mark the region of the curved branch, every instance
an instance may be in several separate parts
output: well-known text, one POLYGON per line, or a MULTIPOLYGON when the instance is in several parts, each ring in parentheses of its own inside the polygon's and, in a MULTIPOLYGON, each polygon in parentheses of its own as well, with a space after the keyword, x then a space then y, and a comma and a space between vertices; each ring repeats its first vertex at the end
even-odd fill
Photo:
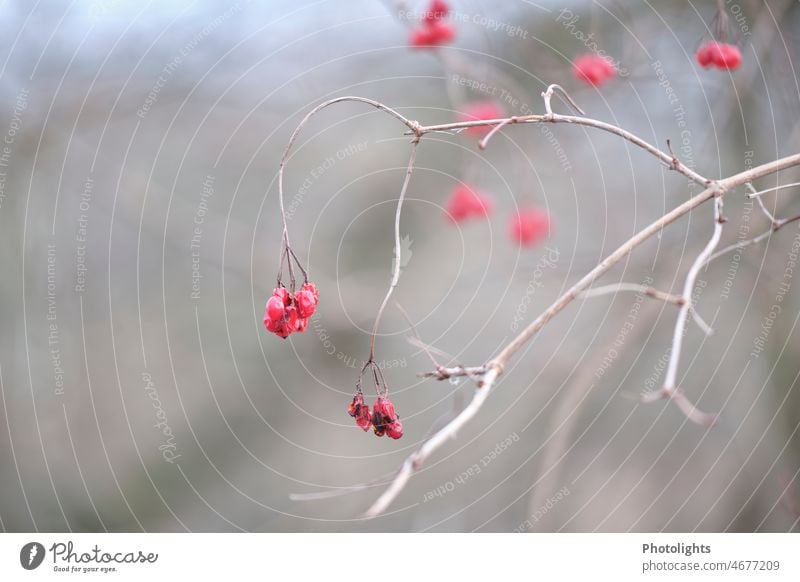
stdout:
MULTIPOLYGON (((282 155, 279 166, 278 181, 278 188, 279 202, 283 225, 283 237, 285 246, 289 248, 288 226, 284 207, 283 180, 284 169, 290 152, 300 132, 306 124, 315 114, 332 105, 344 102, 356 102, 368 104, 388 114, 402 122, 417 139, 421 136, 418 123, 405 117, 395 110, 377 101, 367 98, 355 96, 343 96, 326 101, 311 110, 300 122, 293 132, 282 155)), ((283 249, 281 249, 281 259, 283 256, 283 249)))

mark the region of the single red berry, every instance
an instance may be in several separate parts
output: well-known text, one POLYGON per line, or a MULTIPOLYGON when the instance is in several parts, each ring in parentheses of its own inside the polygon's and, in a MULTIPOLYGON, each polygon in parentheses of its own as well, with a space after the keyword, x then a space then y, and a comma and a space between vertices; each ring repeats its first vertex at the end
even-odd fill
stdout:
POLYGON ((522 246, 530 246, 535 244, 548 235, 550 230, 550 220, 548 215, 543 211, 536 208, 528 208, 524 209, 520 209, 517 215, 512 217, 509 226, 509 233, 512 239, 522 246))
POLYGON ((368 405, 364 404, 362 393, 358 392, 354 397, 348 408, 348 414, 355 419, 357 425, 365 431, 367 431, 371 424, 371 416, 368 405))
POLYGON ((704 68, 708 68, 713 62, 713 56, 712 58, 710 43, 706 43, 699 47, 696 53, 696 59, 699 65, 704 68))
POLYGON ((283 302, 284 306, 290 305, 291 301, 291 296, 288 290, 282 286, 274 288, 272 296, 277 297, 283 302))
POLYGON ((274 295, 267 301, 265 313, 265 319, 269 319, 273 321, 278 321, 282 319, 284 314, 285 306, 281 298, 274 295))
POLYGON ((306 282, 300 289, 304 291, 308 291, 313 294, 314 300, 318 302, 319 298, 319 292, 317 288, 314 283, 310 282, 306 282))
POLYGON ((741 53, 738 47, 734 45, 723 43, 719 43, 719 53, 716 64, 720 69, 735 70, 741 65, 742 57, 741 53))
POLYGON ((303 319, 311 317, 315 311, 317 303, 317 300, 311 291, 306 289, 302 289, 295 294, 295 304, 297 308, 298 316, 303 319))
POLYGON ((492 205, 491 198, 487 195, 477 191, 466 185, 460 184, 455 187, 445 205, 447 215, 455 222, 460 222, 472 216, 486 216, 490 213, 492 205))
POLYGON ((386 426, 386 433, 390 438, 395 439, 400 439, 403 435, 403 425, 399 419, 386 426))
POLYGON ((409 43, 416 48, 430 48, 451 42, 456 37, 456 30, 450 23, 437 20, 425 24, 424 26, 413 28, 411 31, 409 43))
POLYGON ((573 74, 577 79, 588 83, 597 86, 605 82, 616 75, 616 67, 610 57, 591 53, 577 56, 573 64, 573 74))
MULTIPOLYGON (((458 114, 459 121, 466 122, 472 121, 501 119, 505 117, 505 112, 499 105, 491 101, 479 101, 467 105, 462 112, 458 114)), ((466 133, 471 136, 479 138, 485 135, 491 130, 491 126, 477 126, 467 128, 466 133)))
POLYGON ((443 0, 432 0, 427 9, 423 18, 423 22, 429 23, 443 19, 448 15, 450 8, 447 2, 443 0))
POLYGON ((434 44, 433 39, 433 35, 428 27, 420 27, 411 29, 410 39, 409 41, 411 45, 416 48, 422 48, 431 46, 434 44))
MULTIPOLYGON (((373 407, 372 422, 374 433, 378 436, 384 436, 393 424, 399 421, 393 405, 389 399, 384 397, 378 397, 373 407)), ((402 435, 402 424, 399 424, 399 432, 393 429, 394 433, 399 435, 391 438, 400 438, 402 435)))

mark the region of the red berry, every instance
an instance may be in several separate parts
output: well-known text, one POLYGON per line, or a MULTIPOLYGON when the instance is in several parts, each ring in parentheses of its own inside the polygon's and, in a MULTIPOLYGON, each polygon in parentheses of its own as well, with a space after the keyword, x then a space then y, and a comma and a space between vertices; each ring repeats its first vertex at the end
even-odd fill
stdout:
POLYGON ((308 320, 307 318, 298 318, 296 323, 295 330, 296 331, 302 333, 306 330, 307 326, 308 320))
POLYGON ((364 403, 362 394, 359 391, 354 397, 348 408, 348 414, 356 420, 356 424, 365 431, 367 431, 371 424, 371 417, 369 407, 364 403))
POLYGON ((525 209, 520 209, 517 215, 512 218, 509 225, 509 234, 513 240, 522 246, 527 246, 534 245, 549 234, 550 228, 550 222, 549 217, 544 211, 534 208, 529 208, 525 209))
POLYGON ((298 316, 303 319, 311 317, 316 309, 317 301, 312 292, 308 290, 300 290, 295 295, 295 303, 297 307, 298 316))
POLYGON ((280 298, 284 305, 287 306, 291 303, 291 296, 289 292, 285 287, 280 286, 273 289, 273 296, 280 298))
POLYGON ((573 63, 573 73, 576 78, 583 81, 596 86, 601 84, 616 75, 616 68, 610 57, 591 53, 578 56, 573 63))
POLYGON ((393 405, 389 399, 384 397, 378 397, 373 407, 372 422, 374 433, 378 436, 382 436, 391 430, 397 436, 391 436, 391 438, 400 438, 402 435, 402 424, 400 424, 393 405))
POLYGON ((713 58, 711 54, 710 48, 710 44, 704 44, 699 47, 696 53, 696 59, 699 65, 704 68, 708 68, 712 64, 713 58))
POLYGON ((742 57, 741 53, 738 47, 731 44, 714 41, 708 41, 701 46, 696 53, 696 58, 698 62, 702 67, 707 68, 714 66, 721 69, 732 70, 736 69, 741 65, 742 57))
POLYGON ((446 212, 451 219, 456 222, 460 222, 472 216, 486 216, 490 213, 492 204, 490 197, 487 195, 476 191, 466 185, 461 184, 455 187, 450 197, 446 203, 446 212))
POLYGON ((426 47, 433 45, 433 35, 428 27, 423 27, 419 28, 415 28, 411 30, 410 43, 413 47, 419 48, 426 47))
POLYGON ((422 20, 427 23, 431 23, 446 17, 448 14, 450 9, 448 4, 443 0, 432 0, 429 5, 422 20))
POLYGON ((455 39, 456 31, 454 27, 448 23, 436 20, 428 23, 424 26, 412 29, 409 43, 416 48, 428 48, 448 43, 455 39))
POLYGON ((716 64, 720 69, 735 70, 740 66, 742 59, 741 53, 738 47, 730 44, 720 43, 719 46, 719 55, 716 64))
MULTIPOLYGON (((470 121, 500 119, 505 118, 505 112, 500 106, 491 101, 481 101, 467 105, 462 112, 458 115, 460 121, 470 121)), ((491 130, 491 126, 478 126, 465 129, 467 134, 476 137, 481 137, 487 134, 491 130)))
POLYGON ((273 321, 278 321, 283 318, 285 306, 281 298, 274 295, 267 301, 266 308, 265 317, 273 321))
POLYGON ((399 419, 388 425, 387 424, 386 433, 390 438, 395 439, 400 439, 403 435, 403 425, 399 419))

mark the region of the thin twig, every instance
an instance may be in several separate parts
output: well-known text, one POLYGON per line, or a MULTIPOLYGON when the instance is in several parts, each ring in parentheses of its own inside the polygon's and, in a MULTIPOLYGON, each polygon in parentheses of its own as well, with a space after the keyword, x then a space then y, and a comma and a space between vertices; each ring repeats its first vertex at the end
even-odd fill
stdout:
MULTIPOLYGON (((698 274, 718 244, 721 237, 724 222, 722 217, 723 201, 722 190, 718 190, 714 202, 714 211, 713 216, 714 224, 712 236, 704 248, 696 258, 687 275, 684 283, 683 296, 687 303, 680 308, 673 334, 673 339, 663 388, 659 391, 660 397, 672 399, 690 420, 697 423, 709 426, 716 422, 717 416, 713 414, 704 413, 691 404, 682 391, 677 390, 677 375, 686 323, 692 304, 692 295, 698 274)), ((649 396, 646 401, 652 401, 649 396)))
MULTIPOLYGON (((711 181, 689 168, 669 154, 663 151, 628 131, 608 123, 585 117, 547 113, 545 114, 534 114, 516 117, 515 125, 520 125, 534 123, 565 123, 593 127, 616 135, 643 149, 656 157, 669 167, 683 174, 696 183, 705 187, 710 185, 711 181)), ((433 132, 450 132, 475 127, 495 126, 499 124, 508 124, 509 118, 499 118, 501 119, 466 121, 426 126, 421 126, 417 129, 421 135, 433 132)), ((408 131, 407 135, 413 135, 414 131, 408 131)))
POLYGON ((516 123, 518 118, 515 116, 513 116, 492 127, 488 134, 478 143, 479 149, 484 150, 487 146, 490 139, 505 126, 516 123))
POLYGON ((759 191, 754 191, 747 194, 748 198, 754 198, 770 192, 776 191, 787 188, 792 187, 800 186, 800 182, 793 183, 787 184, 766 189, 759 191))
POLYGON ((400 227, 400 220, 403 202, 406 194, 415 163, 417 151, 417 147, 419 143, 419 135, 412 141, 411 152, 404 179, 398 199, 395 217, 394 233, 395 233, 394 257, 393 272, 391 281, 387 292, 375 318, 370 346, 369 358, 369 362, 374 361, 375 351, 375 344, 380 321, 390 298, 399 280, 401 269, 401 250, 400 227))
MULTIPOLYGON (((671 294, 644 285, 627 283, 619 283, 593 288, 581 293, 580 298, 590 298, 625 291, 631 291, 646 295, 649 297, 679 306, 685 305, 687 301, 684 296, 671 294)), ((713 335, 713 330, 701 317, 696 310, 693 305, 689 305, 689 311, 698 327, 707 335, 713 335)))
MULTIPOLYGON (((344 102, 356 102, 368 104, 388 114, 402 122, 417 139, 422 135, 418 133, 419 126, 416 122, 408 119, 395 110, 375 100, 356 96, 345 96, 332 99, 322 103, 310 111, 300 122, 291 135, 280 161, 278 176, 278 190, 279 202, 283 226, 283 241, 286 247, 290 248, 287 220, 284 205, 283 182, 284 170, 291 150, 300 132, 307 123, 315 114, 332 105, 344 102)), ((291 270, 291 259, 288 264, 291 270)))
POLYGON ((685 299, 679 295, 669 294, 648 286, 638 284, 626 283, 618 283, 592 288, 585 291, 580 294, 579 298, 589 298, 626 291, 635 292, 646 295, 649 297, 680 306, 685 303, 685 299))
POLYGON ((778 219, 769 230, 751 239, 749 239, 732 244, 718 251, 709 257, 705 264, 707 264, 728 253, 735 250, 744 248, 758 243, 770 237, 775 232, 787 224, 800 220, 800 215, 796 215, 785 219, 778 219))

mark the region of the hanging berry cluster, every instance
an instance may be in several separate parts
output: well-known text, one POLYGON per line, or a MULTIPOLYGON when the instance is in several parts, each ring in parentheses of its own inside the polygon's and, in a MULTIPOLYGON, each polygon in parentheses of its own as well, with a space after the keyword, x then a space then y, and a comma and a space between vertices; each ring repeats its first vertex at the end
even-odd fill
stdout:
POLYGON ((388 399, 388 387, 380 369, 374 361, 369 361, 363 368, 357 384, 356 391, 351 402, 348 406, 348 414, 355 419, 356 424, 366 432, 371 426, 375 435, 379 437, 386 435, 393 439, 400 439, 403 435, 403 425, 395 411, 393 403, 388 399), (366 369, 370 367, 378 394, 373 406, 372 413, 364 400, 364 396, 361 387, 361 380, 366 369))
POLYGON ((714 41, 709 41, 700 46, 695 55, 698 63, 704 68, 716 67, 725 70, 732 70, 736 69, 741 65, 742 57, 741 53, 738 47, 734 45, 722 42, 714 41))
POLYGON ((410 44, 416 48, 430 48, 451 42, 455 38, 456 32, 455 27, 445 21, 449 11, 449 5, 443 0, 432 0, 424 14, 421 25, 412 29, 410 39, 410 44))
POLYGON ((308 320, 315 312, 319 299, 319 293, 315 285, 308 281, 307 274, 300 264, 293 252, 288 247, 282 257, 289 263, 290 283, 288 290, 282 282, 282 262, 276 286, 266 304, 264 316, 264 324, 267 330, 284 339, 295 332, 302 332, 306 330, 308 320), (292 264, 292 259, 301 271, 304 278, 304 282, 300 289, 295 292, 296 281, 292 264))

